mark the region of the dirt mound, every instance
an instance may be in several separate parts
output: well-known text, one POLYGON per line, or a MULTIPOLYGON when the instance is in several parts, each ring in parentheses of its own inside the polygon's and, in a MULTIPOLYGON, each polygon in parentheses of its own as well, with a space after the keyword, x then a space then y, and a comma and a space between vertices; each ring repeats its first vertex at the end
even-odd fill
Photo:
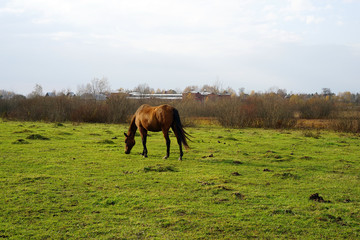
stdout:
POLYGON ((36 140, 50 140, 50 139, 39 134, 31 134, 33 135, 29 135, 27 138, 27 139, 36 140))
POLYGON ((315 201, 323 203, 330 203, 330 201, 323 200, 325 199, 322 197, 317 193, 314 194, 312 194, 309 198, 309 200, 315 201))

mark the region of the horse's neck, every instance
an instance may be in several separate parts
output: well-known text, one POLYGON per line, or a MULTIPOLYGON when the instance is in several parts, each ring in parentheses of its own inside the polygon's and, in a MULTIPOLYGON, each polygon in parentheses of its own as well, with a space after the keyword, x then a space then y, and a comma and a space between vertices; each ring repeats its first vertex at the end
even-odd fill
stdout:
POLYGON ((135 121, 136 117, 134 115, 133 118, 132 118, 130 126, 128 131, 128 135, 131 136, 135 136, 136 131, 137 129, 137 125, 136 127, 135 121))

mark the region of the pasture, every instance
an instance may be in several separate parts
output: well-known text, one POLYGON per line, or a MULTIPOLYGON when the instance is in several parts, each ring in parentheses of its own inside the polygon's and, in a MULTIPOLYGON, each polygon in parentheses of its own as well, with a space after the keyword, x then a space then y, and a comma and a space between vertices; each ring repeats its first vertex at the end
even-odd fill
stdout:
POLYGON ((170 133, 171 145, 170 158, 162 159, 166 152, 165 141, 161 133, 150 132, 148 138, 148 158, 141 158, 142 146, 139 135, 135 137, 137 143, 129 155, 124 154, 124 133, 129 125, 16 122, 0 121, 0 238, 9 239, 245 239, 249 238, 272 239, 360 239, 360 135, 321 131, 299 130, 230 129, 217 126, 201 126, 185 128, 193 136, 189 151, 184 152, 183 161, 178 161, 178 148, 174 134, 170 133))

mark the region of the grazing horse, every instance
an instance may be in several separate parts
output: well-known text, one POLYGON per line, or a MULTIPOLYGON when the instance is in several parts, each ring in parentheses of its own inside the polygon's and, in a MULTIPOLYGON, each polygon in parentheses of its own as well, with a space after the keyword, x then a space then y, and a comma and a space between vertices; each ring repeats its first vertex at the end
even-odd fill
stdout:
POLYGON ((162 131, 163 135, 166 140, 167 151, 164 159, 168 159, 170 152, 170 139, 168 134, 170 127, 173 131, 177 139, 179 145, 180 151, 180 155, 179 160, 182 160, 183 153, 182 148, 182 144, 187 150, 189 147, 187 143, 188 135, 183 128, 178 111, 178 110, 173 107, 169 105, 162 105, 154 107, 145 104, 140 106, 132 118, 128 133, 124 133, 126 146, 125 147, 125 153, 128 155, 135 144, 135 139, 134 139, 136 130, 139 129, 140 134, 142 139, 143 149, 142 155, 146 158, 148 153, 146 145, 147 132, 151 131, 155 132, 162 131))

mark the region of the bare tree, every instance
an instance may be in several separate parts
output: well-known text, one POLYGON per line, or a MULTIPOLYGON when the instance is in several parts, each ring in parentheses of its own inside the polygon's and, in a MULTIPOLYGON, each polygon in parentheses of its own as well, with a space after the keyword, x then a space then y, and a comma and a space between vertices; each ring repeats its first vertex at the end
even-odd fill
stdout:
POLYGON ((102 94, 109 93, 111 90, 110 85, 107 78, 104 77, 100 79, 94 78, 92 81, 92 85, 96 87, 95 88, 97 92, 102 94))
POLYGON ((322 93, 324 96, 328 96, 335 95, 331 92, 330 88, 322 88, 322 93))
POLYGON ((278 89, 276 93, 280 96, 284 98, 287 96, 287 90, 285 89, 278 89))
POLYGON ((43 93, 43 89, 41 85, 40 84, 36 84, 33 91, 28 95, 29 98, 33 98, 36 97, 45 95, 43 93))
POLYGON ((89 83, 85 85, 82 85, 78 86, 78 95, 89 94, 90 94, 93 96, 95 96, 99 94, 103 94, 107 93, 111 91, 110 85, 107 79, 107 78, 104 77, 100 79, 99 78, 95 78, 89 83))
POLYGON ((201 91, 213 93, 217 94, 221 92, 221 90, 219 86, 217 85, 211 85, 205 84, 201 89, 201 91))
POLYGON ((155 92, 156 94, 160 94, 164 92, 165 92, 165 90, 161 90, 159 87, 155 92))
POLYGON ((191 92, 194 91, 199 91, 199 87, 194 85, 190 86, 188 86, 182 91, 185 93, 191 92))
POLYGON ((0 99, 9 99, 13 98, 16 94, 13 92, 4 90, 0 90, 0 99))
POLYGON ((227 94, 229 94, 234 97, 236 96, 236 92, 233 88, 229 87, 228 88, 222 91, 222 93, 227 94))
POLYGON ((143 84, 139 84, 138 86, 133 89, 133 91, 138 92, 142 94, 149 94, 154 92, 154 89, 150 88, 148 84, 144 83, 143 84))

